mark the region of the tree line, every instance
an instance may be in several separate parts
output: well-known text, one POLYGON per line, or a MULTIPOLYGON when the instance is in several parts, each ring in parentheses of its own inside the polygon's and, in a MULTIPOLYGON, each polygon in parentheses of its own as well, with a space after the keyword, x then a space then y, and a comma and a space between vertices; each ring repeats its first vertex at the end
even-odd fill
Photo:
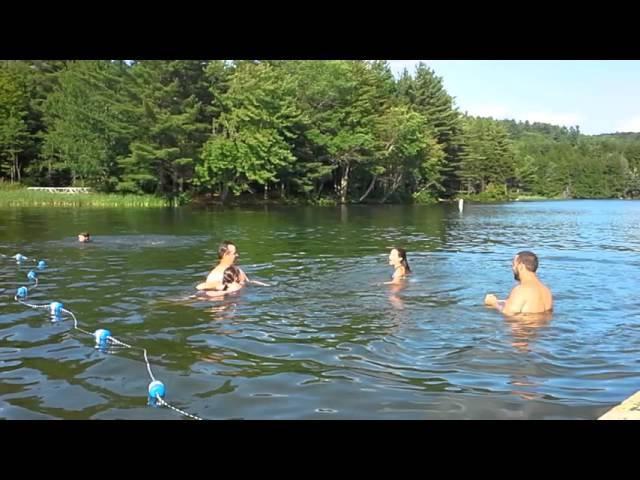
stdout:
POLYGON ((182 204, 197 196, 225 201, 242 194, 264 199, 317 203, 378 202, 427 202, 460 196, 497 201, 522 195, 573 198, 640 197, 640 134, 588 136, 573 127, 475 117, 461 113, 444 87, 443 79, 423 63, 395 78, 386 61, 243 61, 193 60, 106 61, 10 61, 0 61, 0 181, 35 186, 90 186, 98 191, 157 195, 182 204))

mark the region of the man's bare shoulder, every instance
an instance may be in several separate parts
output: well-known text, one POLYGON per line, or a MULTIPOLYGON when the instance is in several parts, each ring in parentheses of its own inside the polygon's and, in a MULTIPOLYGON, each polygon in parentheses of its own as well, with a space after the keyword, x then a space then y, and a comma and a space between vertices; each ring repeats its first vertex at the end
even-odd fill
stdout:
POLYGON ((512 298, 533 299, 543 297, 541 298, 546 298, 549 303, 553 303, 552 302, 553 297, 550 289, 545 285, 540 282, 531 284, 523 285, 522 284, 515 287, 512 292, 512 298))
POLYGON ((533 284, 520 284, 513 288, 509 298, 513 301, 517 303, 524 303, 539 297, 541 293, 541 286, 533 284))

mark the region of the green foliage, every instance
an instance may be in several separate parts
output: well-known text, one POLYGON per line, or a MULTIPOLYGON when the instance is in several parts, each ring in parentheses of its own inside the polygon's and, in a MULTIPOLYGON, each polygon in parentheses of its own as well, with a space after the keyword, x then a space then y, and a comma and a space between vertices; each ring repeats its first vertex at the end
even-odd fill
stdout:
MULTIPOLYGON (((171 198, 180 197, 189 187, 200 159, 200 150, 207 136, 213 111, 212 103, 214 99, 209 84, 216 75, 213 68, 203 61, 154 61, 137 61, 131 68, 132 90, 135 94, 135 107, 140 119, 139 132, 130 145, 130 154, 118 162, 123 176, 117 190, 122 191, 155 193, 171 198)), ((215 86, 222 86, 216 80, 215 86)))
POLYGON ((509 200, 511 198, 508 192, 503 185, 488 184, 482 191, 478 193, 466 194, 462 194, 461 197, 467 200, 481 202, 492 202, 509 200))
POLYGON ((228 90, 219 97, 224 110, 215 124, 214 132, 204 146, 202 153, 203 162, 197 169, 197 184, 205 189, 212 189, 218 184, 225 193, 229 189, 237 195, 245 191, 251 191, 251 184, 264 185, 279 181, 278 174, 287 171, 295 159, 292 150, 293 127, 301 115, 295 101, 293 80, 282 70, 265 63, 259 64, 243 63, 238 65, 230 81, 228 90))
POLYGON ((35 206, 58 207, 164 207, 169 206, 167 200, 156 196, 146 195, 100 194, 101 193, 79 194, 49 193, 42 191, 31 191, 15 184, 16 188, 4 188, 0 182, 0 206, 35 206))
POLYGON ((26 121, 28 112, 28 94, 24 76, 15 71, 7 69, 0 69, 0 173, 14 181, 20 181, 22 168, 20 161, 21 153, 26 150, 30 142, 30 137, 26 121))
POLYGON ((483 202, 517 198, 640 198, 640 134, 626 133, 586 137, 575 127, 470 117, 459 113, 440 76, 423 64, 395 79, 386 61, 220 61, 196 60, 106 61, 0 61, 0 181, 39 186, 88 185, 97 191, 155 195, 173 206, 190 202, 193 196, 226 198, 230 193, 289 203, 330 204, 352 202, 426 202, 461 196, 483 202))
POLYGON ((412 193, 413 201, 418 204, 432 204, 438 202, 438 198, 434 196, 430 192, 423 190, 412 193))

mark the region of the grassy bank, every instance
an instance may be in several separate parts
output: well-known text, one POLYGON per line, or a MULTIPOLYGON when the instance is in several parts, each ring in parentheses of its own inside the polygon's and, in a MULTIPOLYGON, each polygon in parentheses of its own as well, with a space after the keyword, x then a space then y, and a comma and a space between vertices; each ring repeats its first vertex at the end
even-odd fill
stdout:
POLYGON ((459 196, 467 201, 479 203, 507 202, 516 201, 534 201, 557 200, 565 200, 568 199, 561 196, 550 197, 535 195, 520 194, 514 193, 510 193, 507 195, 501 192, 492 191, 488 191, 477 194, 463 194, 459 196))
POLYGON ((532 195, 519 195, 514 198, 515 201, 534 201, 555 200, 561 200, 566 198, 560 197, 548 197, 532 195))
POLYGON ((161 198, 149 195, 129 195, 93 193, 83 194, 51 193, 43 191, 34 191, 23 188, 0 188, 0 206, 35 206, 58 207, 167 207, 167 201, 161 198))
MULTIPOLYGON (((114 194, 93 193, 83 194, 51 193, 44 191, 35 191, 22 187, 0 184, 0 207, 28 207, 33 206, 52 207, 166 207, 172 204, 166 199, 152 195, 114 194)), ((237 197, 229 196, 224 204, 226 206, 291 205, 334 206, 340 204, 333 198, 308 199, 299 197, 275 198, 265 199, 260 195, 245 194, 237 197)), ((501 202, 558 200, 562 197, 548 197, 522 194, 498 195, 493 192, 484 192, 480 194, 463 194, 459 197, 474 203, 486 203, 501 202)), ((222 201, 217 196, 207 195, 193 196, 184 204, 190 204, 195 206, 222 205, 222 201)), ((412 198, 403 203, 427 204, 438 203, 437 199, 412 198)), ((458 201, 453 199, 445 201, 458 201)))

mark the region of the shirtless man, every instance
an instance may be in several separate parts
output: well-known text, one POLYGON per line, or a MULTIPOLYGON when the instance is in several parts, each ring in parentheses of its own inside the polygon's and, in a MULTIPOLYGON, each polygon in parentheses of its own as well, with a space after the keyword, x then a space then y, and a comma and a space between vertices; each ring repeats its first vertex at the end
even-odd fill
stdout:
POLYGON ((496 296, 492 294, 486 295, 484 302, 486 305, 497 309, 506 315, 529 314, 542 313, 551 311, 553 307, 553 300, 551 291, 540 281, 535 273, 538 267, 538 258, 534 253, 527 251, 522 251, 515 256, 512 263, 512 268, 515 280, 520 284, 513 288, 509 296, 506 300, 498 300, 496 296))
POLYGON ((239 267, 235 266, 228 266, 223 273, 222 288, 218 290, 211 290, 209 289, 204 292, 205 296, 214 297, 221 296, 238 291, 244 286, 240 283, 241 271, 239 267))
MULTIPOLYGON (((196 288, 199 290, 221 290, 223 287, 223 278, 225 270, 229 267, 233 266, 238 255, 236 245, 229 241, 223 241, 218 249, 218 256, 219 262, 209 274, 205 282, 198 284, 196 288)), ((269 286, 268 284, 258 281, 250 280, 242 270, 238 266, 239 274, 239 282, 242 286, 246 283, 251 283, 264 286, 269 286)))

